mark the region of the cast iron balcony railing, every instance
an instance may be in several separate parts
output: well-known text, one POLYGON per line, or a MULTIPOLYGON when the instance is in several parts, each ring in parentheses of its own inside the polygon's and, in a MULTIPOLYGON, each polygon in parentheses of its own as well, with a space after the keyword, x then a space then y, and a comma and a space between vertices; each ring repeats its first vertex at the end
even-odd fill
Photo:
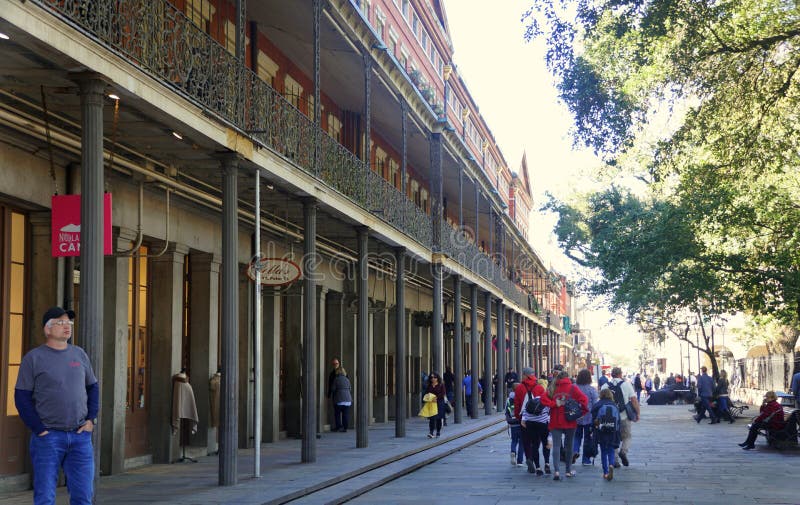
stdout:
MULTIPOLYGON (((143 69, 192 102, 286 158, 306 173, 322 181, 363 208, 376 215, 430 249, 433 244, 433 224, 430 216, 343 146, 337 142, 209 35, 203 31, 170 2, 162 0, 31 0, 143 69)), ((528 307, 527 294, 501 274, 501 269, 460 232, 443 230, 442 250, 461 264, 500 288, 507 298, 528 307)))
POLYGON ((529 295, 514 282, 503 275, 502 270, 491 258, 480 250, 477 246, 463 231, 443 222, 441 237, 441 248, 442 252, 458 263, 496 285, 502 292, 505 298, 516 303, 520 306, 526 308, 530 307, 529 295))

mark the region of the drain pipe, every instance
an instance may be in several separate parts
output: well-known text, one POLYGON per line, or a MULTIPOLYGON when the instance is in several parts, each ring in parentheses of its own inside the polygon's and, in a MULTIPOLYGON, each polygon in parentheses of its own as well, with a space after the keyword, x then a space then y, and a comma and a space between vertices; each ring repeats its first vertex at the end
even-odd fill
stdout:
POLYGON ((137 235, 136 239, 132 248, 126 251, 121 251, 114 253, 114 256, 120 257, 133 256, 140 248, 143 238, 143 231, 142 227, 143 215, 143 181, 140 180, 138 184, 138 212, 137 235))
MULTIPOLYGON (((168 187, 166 187, 166 229, 164 243, 164 248, 159 252, 155 254, 142 255, 139 257, 145 257, 150 258, 159 257, 165 254, 169 248, 170 226, 169 227, 170 219, 170 197, 171 189, 168 187)), ((141 214, 141 207, 140 212, 141 214)))

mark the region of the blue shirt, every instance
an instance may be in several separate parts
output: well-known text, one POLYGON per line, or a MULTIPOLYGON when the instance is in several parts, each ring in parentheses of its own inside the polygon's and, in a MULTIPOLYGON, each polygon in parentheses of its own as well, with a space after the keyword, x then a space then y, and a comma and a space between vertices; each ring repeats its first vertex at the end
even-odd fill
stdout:
POLYGON ((712 378, 707 374, 700 374, 697 380, 698 394, 701 397, 712 397, 714 389, 714 382, 712 378))
MULTIPOLYGON (((462 383, 464 387, 464 394, 469 397, 472 393, 472 376, 467 376, 463 379, 462 383)), ((476 382, 480 391, 482 391, 482 387, 477 378, 476 382)))
POLYGON ((796 399, 800 402, 800 371, 793 376, 791 383, 791 389, 796 399))

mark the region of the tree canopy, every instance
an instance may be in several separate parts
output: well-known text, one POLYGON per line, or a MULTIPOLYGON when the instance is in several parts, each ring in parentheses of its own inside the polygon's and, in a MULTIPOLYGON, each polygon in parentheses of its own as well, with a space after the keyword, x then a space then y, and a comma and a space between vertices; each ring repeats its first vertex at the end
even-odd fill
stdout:
POLYGON ((652 309, 680 308, 693 312, 700 307, 765 315, 796 329, 800 320, 800 79, 800 6, 794 0, 540 0, 524 15, 528 37, 547 40, 547 63, 557 80, 560 96, 574 117, 574 142, 593 148, 605 160, 608 170, 625 170, 648 183, 646 191, 637 195, 614 187, 568 202, 551 201, 549 206, 561 215, 556 230, 562 246, 575 260, 600 272, 602 278, 589 286, 592 293, 608 295, 615 307, 626 309, 631 318, 652 309))

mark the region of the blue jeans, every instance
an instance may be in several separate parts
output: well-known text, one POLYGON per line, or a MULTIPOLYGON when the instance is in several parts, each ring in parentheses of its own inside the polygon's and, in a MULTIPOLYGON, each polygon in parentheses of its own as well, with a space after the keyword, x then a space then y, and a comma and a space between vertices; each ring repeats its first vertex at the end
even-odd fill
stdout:
POLYGON ((42 505, 55 503, 59 467, 63 467, 71 505, 91 505, 93 493, 94 465, 92 439, 91 433, 85 432, 79 433, 53 430, 44 436, 32 435, 29 446, 33 470, 34 505, 42 505))
MULTIPOLYGON (((580 454, 582 449, 582 442, 584 438, 589 438, 591 434, 591 425, 588 424, 584 425, 578 424, 575 433, 573 448, 573 454, 580 454)), ((591 464, 591 459, 584 454, 582 458, 582 463, 587 464, 591 464)))
POLYGON ((335 426, 335 431, 343 430, 347 430, 349 423, 349 415, 350 405, 338 405, 338 404, 334 406, 335 426))
POLYGON ((730 412, 729 397, 725 396, 720 396, 717 401, 718 403, 718 411, 720 416, 725 415, 731 418, 730 412))
POLYGON ((703 407, 707 412, 712 421, 716 421, 718 419, 716 415, 714 410, 711 405, 712 398, 704 396, 700 398, 703 407))
POLYGON ((511 444, 510 448, 511 452, 516 453, 516 461, 519 465, 523 462, 524 456, 524 449, 521 438, 522 428, 519 424, 510 426, 511 438, 511 444))
POLYGON ((602 466, 604 475, 609 473, 609 468, 613 466, 615 461, 615 451, 614 447, 610 444, 603 444, 599 444, 602 466))

